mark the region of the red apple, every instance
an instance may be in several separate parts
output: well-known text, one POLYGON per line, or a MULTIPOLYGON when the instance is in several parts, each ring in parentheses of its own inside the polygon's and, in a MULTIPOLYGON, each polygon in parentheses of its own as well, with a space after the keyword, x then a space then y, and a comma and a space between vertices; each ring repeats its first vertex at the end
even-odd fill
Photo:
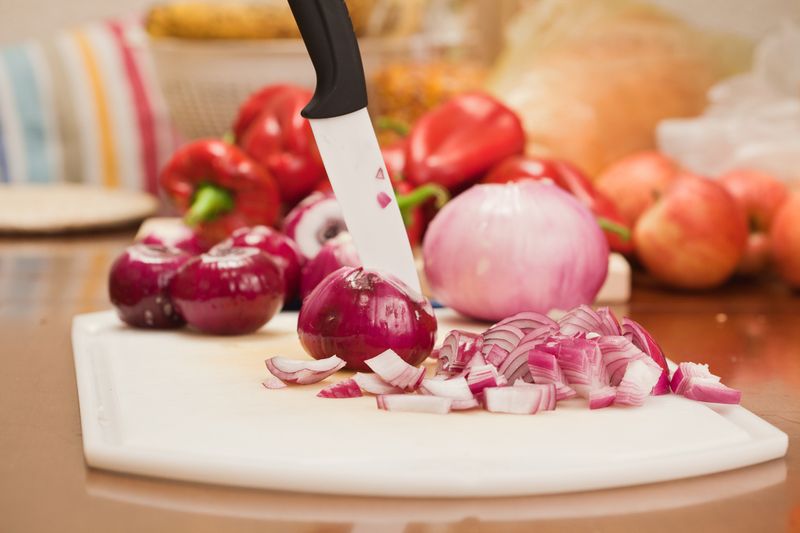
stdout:
POLYGON ((757 231, 768 232, 771 226, 772 220, 777 211, 790 195, 787 186, 777 178, 765 173, 753 170, 737 170, 726 173, 719 178, 719 182, 728 190, 744 210, 748 219, 751 231, 757 231))
POLYGON ((606 169, 598 178, 595 183, 596 187, 609 198, 613 200, 628 225, 632 227, 643 213, 655 203, 673 181, 680 170, 676 163, 659 152, 653 151, 646 151, 629 155, 606 169))
POLYGON ((770 239, 773 261, 778 272, 785 281, 793 287, 800 288, 800 192, 796 192, 783 204, 774 217, 770 234, 770 239))
POLYGON ((642 215, 634 230, 634 245, 640 260, 653 276, 668 285, 679 288, 696 289, 710 288, 722 284, 735 270, 745 251, 748 233, 746 218, 742 210, 730 194, 719 184, 709 179, 689 176, 677 180, 654 205, 642 215))
POLYGON ((787 186, 780 180, 768 174, 753 170, 744 169, 728 172, 720 177, 719 181, 731 194, 745 212, 751 233, 745 253, 737 270, 740 274, 749 275, 754 275, 763 271, 769 263, 770 255, 768 234, 775 214, 788 197, 789 193, 787 186))

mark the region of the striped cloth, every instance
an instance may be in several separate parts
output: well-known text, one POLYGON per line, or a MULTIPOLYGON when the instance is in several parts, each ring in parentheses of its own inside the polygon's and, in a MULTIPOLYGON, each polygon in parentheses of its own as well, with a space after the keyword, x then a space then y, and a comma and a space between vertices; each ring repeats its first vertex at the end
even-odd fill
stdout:
POLYGON ((0 182, 26 182, 31 183, 76 182, 157 192, 157 172, 177 146, 177 139, 170 121, 166 104, 158 86, 143 27, 139 22, 109 21, 58 34, 51 39, 0 48, 0 182))

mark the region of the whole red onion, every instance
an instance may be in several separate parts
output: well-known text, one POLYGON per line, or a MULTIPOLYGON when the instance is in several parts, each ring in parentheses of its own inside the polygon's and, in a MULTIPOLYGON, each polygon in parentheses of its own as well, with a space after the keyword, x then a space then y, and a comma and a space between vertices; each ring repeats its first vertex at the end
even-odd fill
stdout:
POLYGON ((429 356, 435 341, 437 322, 430 303, 399 280, 392 276, 362 268, 343 267, 325 278, 304 300, 298 320, 298 335, 305 350, 314 358, 321 359, 336 355, 347 362, 347 368, 357 371, 372 372, 364 361, 392 348, 408 364, 419 365, 429 356))
POLYGON ((286 235, 268 226, 256 226, 247 228, 240 228, 232 233, 231 237, 216 246, 223 247, 252 247, 260 250, 273 258, 282 270, 285 286, 285 296, 284 301, 289 301, 297 295, 300 285, 301 268, 305 260, 296 243, 286 235))
POLYGON ((202 332, 221 335, 235 335, 253 332, 268 322, 280 309, 283 303, 284 284, 281 269, 274 260, 256 248, 246 247, 217 248, 205 254, 193 258, 182 267, 170 284, 170 293, 175 304, 190 326, 202 332))
POLYGON ((300 292, 301 300, 305 298, 326 276, 344 266, 361 266, 361 262, 351 236, 347 233, 341 233, 336 237, 326 242, 315 257, 307 262, 303 268, 300 284, 300 292))
POLYGON ((157 246, 166 246, 176 248, 184 251, 192 255, 198 255, 207 251, 211 247, 197 235, 194 230, 182 223, 176 224, 165 224, 159 227, 153 232, 149 233, 140 239, 140 243, 157 246))
POLYGON ((168 293, 169 283, 183 264, 190 260, 191 256, 183 251, 171 247, 149 245, 140 243, 128 247, 125 251, 112 265, 109 276, 109 296, 121 320, 134 327, 149 328, 170 328, 179 327, 185 324, 183 317, 177 311, 168 293))
POLYGON ((583 303, 592 303, 606 277, 609 251, 608 244, 592 213, 575 198, 550 182, 525 180, 517 183, 476 185, 452 200, 440 211, 429 226, 423 244, 426 276, 434 294, 441 302, 468 316, 491 321, 496 321, 523 311, 547 312, 553 309, 569 309, 583 303))

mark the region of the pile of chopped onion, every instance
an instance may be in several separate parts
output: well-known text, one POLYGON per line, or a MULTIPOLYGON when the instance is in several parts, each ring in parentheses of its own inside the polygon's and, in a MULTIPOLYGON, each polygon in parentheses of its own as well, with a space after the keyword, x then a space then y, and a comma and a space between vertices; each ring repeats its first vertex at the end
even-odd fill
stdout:
MULTIPOLYGON (((530 414, 554 410, 558 402, 578 396, 587 400, 590 410, 613 406, 642 406, 650 396, 674 393, 693 400, 715 403, 739 404, 742 392, 726 386, 705 365, 683 362, 671 376, 663 351, 641 325, 625 317, 621 323, 609 308, 595 309, 582 305, 571 310, 556 322, 538 313, 524 312, 502 320, 481 334, 455 330, 446 335, 443 344, 435 350, 437 362, 435 375, 425 379, 425 368, 412 366, 390 349, 364 362, 375 374, 356 373, 352 378, 332 384, 320 391, 318 396, 326 398, 354 398, 367 393, 375 396, 378 408, 384 410, 443 414, 452 411, 482 408, 492 413, 530 414)), ((273 375, 263 385, 270 389, 283 388, 285 383, 304 384, 315 383, 330 376, 342 367, 342 360, 334 356, 316 361, 296 361, 279 358, 267 359, 267 366, 273 375)))

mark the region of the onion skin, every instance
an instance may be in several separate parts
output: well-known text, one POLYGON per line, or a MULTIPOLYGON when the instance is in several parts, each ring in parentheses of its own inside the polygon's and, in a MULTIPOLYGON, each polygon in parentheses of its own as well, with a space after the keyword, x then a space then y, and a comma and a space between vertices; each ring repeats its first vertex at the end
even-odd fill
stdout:
POLYGON ((362 266, 355 246, 349 233, 341 233, 334 238, 325 242, 317 255, 306 263, 302 269, 299 290, 300 298, 304 299, 326 276, 344 266, 362 266))
POLYGON ((305 299, 298 318, 298 337, 307 353, 318 360, 335 355, 347 362, 346 368, 361 372, 371 372, 365 361, 390 349, 411 365, 418 366, 428 357, 434 345, 437 325, 431 304, 396 278, 359 267, 343 267, 325 278, 305 299))
POLYGON ((110 300, 121 320, 133 327, 159 329, 177 328, 184 325, 185 321, 174 305, 168 293, 169 284, 182 266, 192 258, 184 251, 169 247, 143 244, 135 244, 128 247, 122 255, 116 259, 110 270, 108 287, 110 300))
POLYGON ((301 270, 305 260, 297 245, 290 237, 268 226, 256 226, 249 228, 241 228, 233 232, 230 238, 217 246, 238 247, 250 247, 257 248, 271 257, 281 267, 284 279, 285 293, 284 301, 289 301, 297 295, 299 290, 301 270))
POLYGON ((283 306, 284 283, 280 267, 269 256, 254 248, 235 247, 224 249, 218 249, 194 258, 185 264, 171 282, 170 291, 175 304, 190 326, 202 332, 218 335, 238 335, 254 332, 269 321, 283 306))
POLYGON ((426 276, 433 292, 440 301, 466 316, 489 321, 497 321, 523 311, 546 313, 552 309, 568 309, 593 301, 607 275, 609 246, 592 213, 575 198, 552 183, 539 181, 522 181, 517 183, 476 185, 449 202, 432 221, 423 243, 426 276))

